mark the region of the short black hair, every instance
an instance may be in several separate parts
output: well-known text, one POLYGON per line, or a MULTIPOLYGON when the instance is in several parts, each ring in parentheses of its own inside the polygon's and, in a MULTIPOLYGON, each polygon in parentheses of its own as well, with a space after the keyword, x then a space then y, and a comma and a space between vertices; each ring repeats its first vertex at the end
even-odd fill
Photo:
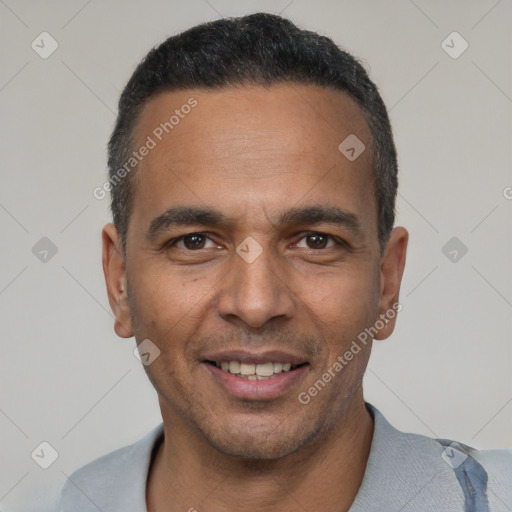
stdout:
POLYGON ((395 203, 398 183, 396 150, 386 108, 377 88, 357 59, 337 46, 331 39, 313 32, 300 29, 289 20, 279 16, 266 13, 257 13, 242 17, 221 19, 196 26, 170 38, 150 51, 139 64, 122 92, 119 102, 117 121, 108 145, 109 178, 111 185, 111 212, 125 254, 126 238, 136 182, 133 173, 123 173, 123 179, 119 179, 119 171, 132 156, 135 128, 141 111, 147 101, 160 92, 195 88, 214 89, 248 84, 267 86, 280 83, 316 85, 345 92, 360 106, 372 136, 371 146, 374 190, 377 205, 378 233, 381 254, 387 243, 395 220, 395 203))

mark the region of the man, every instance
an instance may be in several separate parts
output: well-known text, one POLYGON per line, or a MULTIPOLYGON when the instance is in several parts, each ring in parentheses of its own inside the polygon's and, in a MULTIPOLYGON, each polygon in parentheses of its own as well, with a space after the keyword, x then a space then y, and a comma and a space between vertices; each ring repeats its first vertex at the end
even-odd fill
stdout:
POLYGON ((143 512, 206 511, 479 511, 510 510, 512 455, 507 451, 480 452, 456 443, 397 432, 363 397, 362 381, 373 341, 390 337, 400 308, 399 291, 405 263, 408 234, 404 227, 393 227, 397 177, 396 153, 386 110, 376 88, 358 62, 325 37, 298 29, 290 21, 266 13, 201 25, 170 39, 149 53, 136 70, 120 97, 118 120, 108 148, 113 221, 103 229, 103 267, 117 335, 136 338, 147 373, 158 394, 163 424, 137 443, 100 458, 74 473, 61 491, 61 511, 143 512))

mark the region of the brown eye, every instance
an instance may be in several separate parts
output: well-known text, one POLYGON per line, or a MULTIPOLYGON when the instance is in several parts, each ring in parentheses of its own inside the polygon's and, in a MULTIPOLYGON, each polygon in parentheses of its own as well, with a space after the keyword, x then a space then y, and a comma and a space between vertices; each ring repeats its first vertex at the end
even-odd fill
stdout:
POLYGON ((191 234, 193 235, 188 235, 184 237, 183 241, 184 245, 187 249, 193 250, 196 249, 200 249, 204 247, 206 238, 204 235, 198 234, 191 234))
POLYGON ((207 235, 202 233, 192 233, 183 236, 178 239, 173 245, 179 248, 193 251, 194 250, 205 249, 207 242, 213 243, 209 239, 207 235))
POLYGON ((309 248, 314 249, 324 249, 327 245, 329 240, 329 236, 323 234, 317 233, 313 233, 306 236, 306 242, 309 248))
POLYGON ((324 233, 318 232, 310 232, 305 234, 296 246, 309 249, 314 249, 318 250, 331 248, 337 245, 342 245, 341 242, 337 242, 333 236, 324 233))

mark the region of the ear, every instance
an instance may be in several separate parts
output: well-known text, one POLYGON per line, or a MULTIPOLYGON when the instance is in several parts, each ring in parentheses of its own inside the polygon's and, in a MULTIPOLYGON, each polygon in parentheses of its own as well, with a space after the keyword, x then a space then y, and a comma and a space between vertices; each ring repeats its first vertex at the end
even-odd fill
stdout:
POLYGON ((406 253, 409 235, 406 229, 402 227, 396 227, 392 231, 382 258, 381 257, 380 276, 380 291, 378 311, 379 311, 379 317, 385 325, 375 336, 375 339, 380 340, 388 338, 392 333, 395 327, 397 312, 401 310, 401 305, 399 305, 399 292, 406 260, 406 253))
POLYGON ((117 230, 113 223, 106 224, 102 231, 102 261, 108 296, 110 306, 115 316, 114 329, 117 335, 123 338, 128 338, 134 336, 131 321, 127 292, 127 284, 125 263, 121 247, 117 230))

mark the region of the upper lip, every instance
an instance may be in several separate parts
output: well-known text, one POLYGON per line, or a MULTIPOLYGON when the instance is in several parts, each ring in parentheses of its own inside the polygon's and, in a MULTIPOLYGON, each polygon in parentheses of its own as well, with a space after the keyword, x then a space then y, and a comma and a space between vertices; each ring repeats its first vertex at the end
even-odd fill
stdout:
POLYGON ((226 361, 238 361, 246 363, 260 364, 270 362, 290 363, 293 365, 299 365, 307 362, 303 357, 280 350, 268 350, 256 352, 255 351, 235 350, 223 350, 206 354, 202 359, 205 361, 221 362, 226 361))

